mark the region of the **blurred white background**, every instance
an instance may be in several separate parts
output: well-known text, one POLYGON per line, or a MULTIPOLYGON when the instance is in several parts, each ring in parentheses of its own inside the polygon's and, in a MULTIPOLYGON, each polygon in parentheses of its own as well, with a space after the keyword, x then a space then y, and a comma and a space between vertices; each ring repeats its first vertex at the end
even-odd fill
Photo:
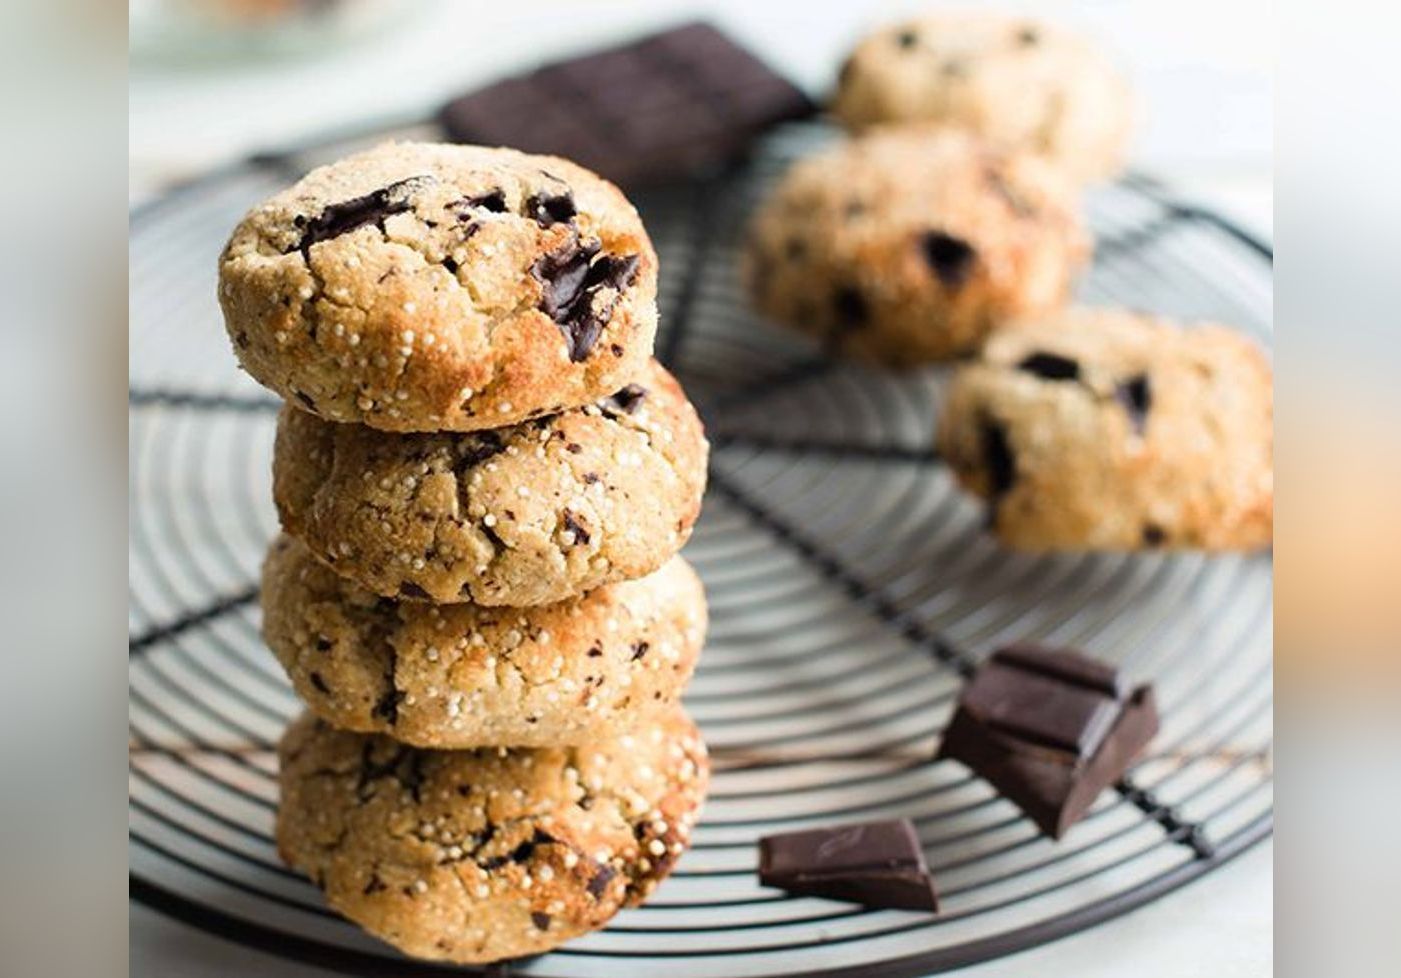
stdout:
MULTIPOLYGON (((453 94, 542 61, 698 16, 713 19, 816 95, 826 92, 842 56, 863 29, 936 4, 837 0, 719 0, 707 3, 645 3, 639 0, 494 4, 422 0, 383 29, 325 52, 288 57, 210 59, 167 49, 152 57, 142 55, 139 18, 148 3, 133 3, 133 56, 130 81, 129 198, 134 202, 218 162, 368 118, 425 115, 453 94)), ((1184 195, 1222 209, 1267 236, 1273 229, 1273 5, 1265 0, 1084 0, 1079 2, 1003 3, 998 6, 1072 24, 1099 39, 1133 80, 1141 99, 1134 165, 1175 185, 1184 195)), ((1129 917, 1055 945, 972 970, 980 978, 1039 974, 1097 976, 1258 976, 1271 973, 1272 847, 1266 844, 1220 872, 1129 917)), ((131 971, 151 976, 290 975, 309 972, 237 949, 133 906, 131 921, 131 971)))
MULTIPOLYGON (((641 0, 537 1, 527 4, 419 0, 381 29, 320 55, 238 61, 165 54, 142 60, 139 23, 134 21, 130 97, 130 154, 133 197, 224 159, 370 117, 428 112, 454 94, 535 63, 697 16, 713 19, 816 95, 827 91, 843 54, 864 30, 899 16, 944 4, 898 0, 724 0, 648 3, 641 0)), ((1012 1, 996 5, 1076 25, 1110 50, 1140 93, 1140 122, 1133 162, 1267 231, 1272 226, 1273 30, 1269 0, 1059 0, 1031 3, 1012 1)))

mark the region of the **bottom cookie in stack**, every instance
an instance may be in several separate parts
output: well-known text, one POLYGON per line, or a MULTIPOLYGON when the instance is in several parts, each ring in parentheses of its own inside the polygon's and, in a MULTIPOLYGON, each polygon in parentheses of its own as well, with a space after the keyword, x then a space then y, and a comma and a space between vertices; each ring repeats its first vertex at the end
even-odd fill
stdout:
POLYGON ((597 738, 585 747, 443 751, 412 748, 384 736, 340 731, 307 713, 291 725, 279 745, 281 801, 275 828, 282 859, 314 880, 334 908, 375 935, 412 955, 467 964, 542 953, 605 924, 621 908, 638 904, 667 876, 687 845, 708 785, 709 763, 698 729, 680 707, 672 707, 633 732, 597 738))

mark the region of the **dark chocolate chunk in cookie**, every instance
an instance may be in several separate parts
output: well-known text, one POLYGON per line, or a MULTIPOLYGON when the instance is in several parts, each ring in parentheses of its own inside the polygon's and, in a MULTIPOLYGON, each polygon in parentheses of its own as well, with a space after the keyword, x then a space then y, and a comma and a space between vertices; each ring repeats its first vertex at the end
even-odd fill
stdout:
POLYGON ((922 236, 920 243, 925 260, 938 278, 946 287, 957 288, 966 282, 972 273, 976 258, 976 252, 966 241, 940 230, 932 230, 922 236))
POLYGON ((588 279, 592 261, 599 251, 600 244, 597 240, 580 242, 576 240, 560 250, 541 257, 531 269, 532 276, 542 284, 541 309, 558 323, 568 319, 571 309, 579 300, 588 279))
POLYGON ((565 510, 563 514, 563 524, 566 531, 572 534, 576 544, 588 544, 591 539, 591 535, 587 528, 579 522, 576 516, 570 510, 565 510))
POLYGON ((525 203, 525 216, 532 218, 543 227, 547 228, 557 224, 569 223, 577 216, 577 209, 572 193, 567 190, 561 193, 543 193, 530 196, 525 203))
POLYGON ((618 872, 608 865, 599 864, 598 869, 587 885, 587 892, 595 899, 600 899, 606 892, 609 884, 618 872))
POLYGON ((918 44, 919 38, 917 32, 907 29, 899 32, 896 36, 896 42, 899 48, 906 50, 912 49, 918 44))
POLYGON ((646 396, 646 389, 637 384, 629 384, 604 400, 601 406, 606 413, 611 410, 630 415, 636 411, 638 407, 646 396))
POLYGON ((1077 381, 1080 376, 1079 364, 1073 359, 1056 354, 1042 351, 1030 354, 1018 364, 1018 369, 1031 373, 1043 379, 1058 381, 1077 381))
POLYGON ((1145 374, 1139 374, 1117 385, 1115 389, 1115 398, 1123 406, 1136 433, 1142 434, 1145 428, 1152 398, 1149 377, 1145 374))
POLYGON ((1011 490, 1015 482, 1016 474, 1015 458, 1009 443, 1005 428, 994 419, 985 419, 980 429, 982 452, 988 474, 990 494, 994 500, 1011 490))
POLYGON ((473 196, 464 198, 453 206, 458 211, 482 210, 493 213, 504 213, 508 209, 504 191, 500 188, 495 188, 489 191, 473 196))
POLYGON ((341 236, 371 223, 384 231, 384 221, 390 216, 410 210, 412 206, 411 194, 417 188, 434 180, 429 176, 418 176, 399 181, 364 196, 328 205, 314 218, 298 218, 294 221, 302 230, 302 236, 295 249, 306 255, 313 244, 341 236))
POLYGON ((853 286, 842 286, 837 289, 833 298, 834 308, 839 325, 849 328, 863 326, 869 318, 869 305, 860 290, 853 286))
POLYGON ((461 475, 471 468, 505 451, 505 446, 499 434, 494 431, 487 430, 462 438, 459 447, 459 456, 455 471, 461 475))
POLYGON ((532 276, 543 285, 539 308, 558 324, 567 341, 571 361, 579 362, 587 358, 609 318, 616 297, 603 304, 594 303, 594 296, 604 287, 619 293, 634 282, 640 261, 638 256, 597 255, 599 245, 597 241, 580 243, 575 241, 560 251, 541 257, 532 268, 532 276))

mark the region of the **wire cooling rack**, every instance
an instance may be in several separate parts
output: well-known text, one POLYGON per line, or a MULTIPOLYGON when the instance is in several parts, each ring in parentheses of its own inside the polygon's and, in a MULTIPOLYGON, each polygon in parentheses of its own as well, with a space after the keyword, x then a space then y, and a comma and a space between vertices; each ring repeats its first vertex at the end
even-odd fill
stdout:
MULTIPOLYGON (((785 166, 833 137, 812 122, 779 130, 744 167, 706 182, 637 196, 662 258, 662 357, 680 377, 705 418, 714 447, 704 512, 686 553, 708 585, 712 635, 686 702, 708 737, 717 773, 693 849, 647 906, 621 913, 609 928, 543 957, 486 968, 492 974, 603 976, 667 973, 680 978, 822 975, 908 976, 949 969, 1043 943, 1133 909, 1210 871, 1268 835, 1272 824, 1272 564, 1268 555, 1019 555, 1001 550, 982 532, 980 507, 960 495, 930 448, 943 372, 886 373, 830 360, 800 336, 762 322, 745 305, 736 278, 737 245, 746 213, 785 166), (958 764, 931 759, 966 670, 1001 642, 1024 636, 1082 647, 1157 686, 1164 725, 1148 756, 1058 844, 1040 837, 1031 823, 958 764), (913 819, 943 894, 939 917, 789 896, 757 884, 758 836, 836 822, 902 816, 913 819)), ((470 971, 406 960, 326 910, 316 889, 280 864, 270 835, 277 793, 273 744, 299 705, 259 635, 254 581, 276 524, 268 483, 275 401, 234 368, 214 298, 215 255, 243 210, 314 164, 386 135, 435 136, 423 126, 344 137, 215 172, 133 212, 131 221, 129 814, 131 896, 175 918, 265 951, 357 974, 432 974, 470 971)), ((1095 191, 1087 205, 1100 245, 1081 298, 1233 323, 1268 342, 1272 308, 1271 250, 1214 213, 1183 205, 1143 178, 1095 191)))

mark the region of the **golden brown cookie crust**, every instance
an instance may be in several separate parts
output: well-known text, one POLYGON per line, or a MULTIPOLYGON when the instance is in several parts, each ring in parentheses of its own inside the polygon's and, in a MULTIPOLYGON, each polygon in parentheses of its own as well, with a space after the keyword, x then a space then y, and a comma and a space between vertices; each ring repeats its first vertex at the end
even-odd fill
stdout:
POLYGON ((1075 34, 1023 18, 998 14, 941 12, 891 26, 864 38, 843 64, 832 111, 848 128, 858 132, 879 124, 933 123, 971 131, 994 145, 1044 155, 1068 173, 1085 180, 1111 177, 1123 167, 1133 123, 1133 96, 1125 80, 1093 45, 1075 34))
POLYGON ((1052 167, 1028 155, 996 152, 964 134, 919 127, 877 131, 794 165, 754 218, 742 272, 757 307, 766 315, 819 337, 835 352, 899 367, 952 358, 975 349, 993 327, 1011 318, 1048 311, 1063 305, 1090 253, 1089 238, 1078 212, 1077 194, 1052 167))
POLYGON ((656 330, 657 258, 636 211, 616 187, 568 160, 494 148, 392 142, 314 170, 292 187, 252 210, 234 231, 219 260, 220 301, 237 357, 250 375, 279 394, 324 418, 395 431, 479 430, 586 404, 617 390, 645 368, 656 330))
POLYGON ((1120 310, 1078 309, 1007 329, 990 339, 981 358, 956 373, 942 407, 939 426, 940 451, 964 487, 989 501, 992 529, 1004 543, 1027 550, 1131 550, 1163 547, 1246 551, 1271 544, 1273 511, 1272 370, 1259 346, 1227 327, 1206 324, 1183 328, 1171 322, 1120 310))
POLYGON ((382 598, 335 574, 291 537, 276 539, 263 568, 263 637, 290 676, 299 697, 322 719, 343 730, 385 733, 406 744, 430 748, 570 746, 645 724, 678 700, 695 667, 707 628, 703 585, 680 556, 645 578, 605 585, 569 601, 528 609, 485 608, 474 604, 436 605, 382 598))
POLYGON ((471 964, 540 953, 602 926, 622 907, 640 903, 667 875, 686 848, 708 784, 709 762, 697 729, 678 706, 644 729, 574 748, 426 752, 380 736, 338 731, 307 713, 290 726, 279 745, 281 797, 276 824, 278 852, 291 867, 309 876, 324 892, 329 905, 376 936, 417 957, 471 964))
POLYGON ((704 489, 708 448, 699 418, 674 379, 653 360, 635 383, 596 404, 489 432, 391 435, 361 426, 330 423, 290 407, 281 413, 274 453, 274 497, 284 529, 337 571, 378 594, 409 599, 524 607, 565 600, 600 585, 651 573, 672 557, 690 536, 704 489))

